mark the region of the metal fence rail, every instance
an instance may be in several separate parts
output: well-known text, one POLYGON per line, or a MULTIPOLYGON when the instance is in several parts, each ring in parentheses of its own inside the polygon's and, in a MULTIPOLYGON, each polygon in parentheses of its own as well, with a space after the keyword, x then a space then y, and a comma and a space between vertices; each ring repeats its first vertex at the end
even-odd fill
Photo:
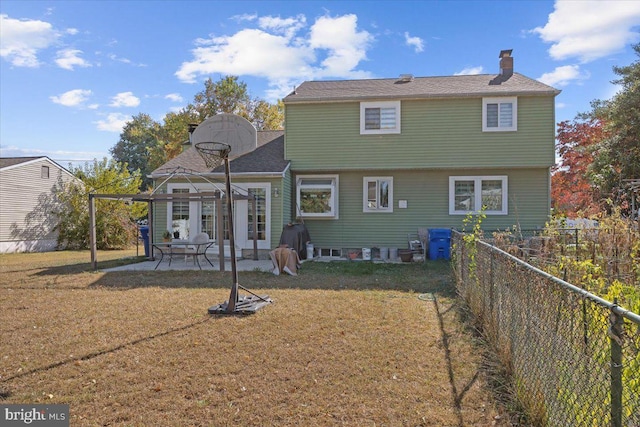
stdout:
POLYGON ((452 232, 454 262, 458 291, 467 303, 507 371, 513 378, 517 396, 535 425, 558 426, 587 426, 640 427, 640 316, 544 272, 516 257, 483 241, 464 241, 462 233, 452 232))

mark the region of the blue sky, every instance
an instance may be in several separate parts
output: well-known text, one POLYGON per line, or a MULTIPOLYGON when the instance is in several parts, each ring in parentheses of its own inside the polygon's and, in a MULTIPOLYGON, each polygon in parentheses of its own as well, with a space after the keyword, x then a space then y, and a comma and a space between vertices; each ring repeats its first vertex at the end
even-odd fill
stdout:
POLYGON ((274 102, 305 80, 395 77, 404 74, 427 76, 498 72, 498 51, 513 48, 514 70, 563 91, 556 99, 556 121, 573 119, 577 113, 589 111, 592 99, 609 99, 616 91, 612 65, 627 65, 638 59, 630 46, 640 40, 640 1, 288 1, 1 1, 0 6, 0 151, 2 157, 47 155, 62 165, 109 156, 109 149, 117 143, 123 124, 137 113, 147 113, 160 123, 165 114, 185 106, 204 87, 203 82, 210 76, 214 81, 226 75, 236 75, 248 85, 250 95, 274 102))

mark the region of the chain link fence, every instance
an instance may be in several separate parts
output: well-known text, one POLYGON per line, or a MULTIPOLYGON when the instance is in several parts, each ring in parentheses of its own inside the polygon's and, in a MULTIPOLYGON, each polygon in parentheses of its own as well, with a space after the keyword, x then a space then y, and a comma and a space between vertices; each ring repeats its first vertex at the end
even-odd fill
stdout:
MULTIPOLYGON (((486 242, 474 239, 454 231, 452 235, 454 268, 456 275, 458 291, 469 307, 487 339, 514 383, 516 396, 525 409, 532 424, 544 426, 587 426, 640 427, 640 316, 528 264, 522 259, 486 242)), ((524 254, 521 245, 512 246, 522 258, 542 262, 550 248, 542 249, 548 242, 535 243, 538 253, 528 249, 524 254)), ((567 242, 575 241, 577 234, 568 235, 567 242)))

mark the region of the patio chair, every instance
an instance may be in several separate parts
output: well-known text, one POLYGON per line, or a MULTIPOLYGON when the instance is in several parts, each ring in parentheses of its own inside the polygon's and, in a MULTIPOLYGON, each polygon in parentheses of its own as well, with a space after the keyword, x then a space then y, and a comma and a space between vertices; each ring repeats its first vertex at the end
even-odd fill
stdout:
POLYGON ((199 269, 202 269, 199 260, 199 256, 203 255, 209 264, 213 267, 213 265, 206 255, 206 251, 214 242, 210 241, 209 236, 206 232, 202 232, 195 235, 190 241, 191 245, 185 249, 185 257, 194 257, 194 263, 198 265, 199 269))

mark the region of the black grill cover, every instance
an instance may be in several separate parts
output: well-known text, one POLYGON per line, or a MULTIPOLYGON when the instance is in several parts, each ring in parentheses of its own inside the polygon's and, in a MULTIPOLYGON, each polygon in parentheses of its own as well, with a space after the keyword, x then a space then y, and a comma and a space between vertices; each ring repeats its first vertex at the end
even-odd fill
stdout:
POLYGON ((286 244, 288 247, 293 249, 297 252, 300 259, 307 259, 306 243, 310 241, 309 233, 304 223, 300 224, 286 224, 283 228, 280 241, 280 245, 286 244))

